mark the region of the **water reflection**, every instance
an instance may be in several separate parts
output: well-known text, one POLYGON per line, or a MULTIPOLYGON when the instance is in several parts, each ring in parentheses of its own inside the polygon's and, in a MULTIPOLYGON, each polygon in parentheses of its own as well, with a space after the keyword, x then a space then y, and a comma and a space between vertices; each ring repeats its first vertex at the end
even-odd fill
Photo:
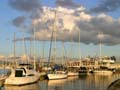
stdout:
POLYGON ((119 78, 120 78, 120 74, 114 74, 112 75, 89 75, 85 76, 73 77, 68 77, 67 79, 57 80, 45 80, 41 81, 38 83, 28 85, 22 86, 15 86, 3 87, 5 88, 1 90, 107 90, 108 85, 112 82, 119 78))
POLYGON ((64 90, 64 85, 67 81, 67 79, 63 79, 61 80, 50 80, 48 81, 48 85, 47 90, 64 90))
POLYGON ((119 78, 120 75, 116 75, 116 74, 114 75, 90 75, 86 76, 74 77, 68 77, 68 79, 66 80, 58 80, 48 81, 47 87, 46 90, 106 90, 109 84, 116 79, 119 78))
POLYGON ((4 90, 40 90, 40 88, 39 83, 35 83, 33 84, 20 86, 6 86, 5 85, 4 90))

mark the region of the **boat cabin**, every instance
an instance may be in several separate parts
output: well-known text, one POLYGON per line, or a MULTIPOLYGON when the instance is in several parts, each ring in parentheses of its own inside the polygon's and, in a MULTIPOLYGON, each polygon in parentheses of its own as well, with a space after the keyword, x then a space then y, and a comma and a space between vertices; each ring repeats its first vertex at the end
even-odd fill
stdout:
POLYGON ((24 77, 26 74, 26 70, 23 68, 17 68, 15 71, 15 77, 24 77))

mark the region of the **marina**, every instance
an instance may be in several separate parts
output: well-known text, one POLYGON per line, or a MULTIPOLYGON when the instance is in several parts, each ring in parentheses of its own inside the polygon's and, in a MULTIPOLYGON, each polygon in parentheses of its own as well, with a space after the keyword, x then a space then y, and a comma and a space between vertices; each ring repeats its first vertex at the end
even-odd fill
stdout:
MULTIPOLYGON (((46 65, 41 66, 41 62, 38 66, 37 64, 36 70, 38 71, 34 71, 34 63, 28 64, 22 63, 24 64, 16 64, 16 67, 9 62, 6 65, 6 61, 3 65, 3 62, 1 62, 1 75, 4 76, 5 74, 5 78, 2 78, 1 76, 1 90, 15 90, 15 88, 19 88, 26 90, 30 88, 31 87, 34 89, 31 90, 57 90, 80 90, 107 90, 108 86, 113 82, 118 79, 119 79, 120 75, 120 69, 118 63, 115 62, 109 63, 111 61, 106 61, 104 66, 103 67, 103 63, 96 62, 99 60, 94 61, 94 62, 91 60, 82 60, 82 62, 77 61, 67 62, 63 65, 59 64, 50 63, 49 67, 45 69, 46 68, 42 67, 46 65), (113 68, 106 68, 110 66, 113 68), (41 69, 39 68, 40 66, 41 68, 41 69), (34 88, 33 88, 32 86, 34 86, 34 88), (115 63, 116 65, 115 67, 115 63), (8 67, 9 65, 9 69, 8 67), (114 66, 114 69, 113 67, 114 66)), ((47 62, 43 63, 46 64, 46 63, 47 62)))
POLYGON ((87 0, 29 0, 2 0, 0 4, 0 40, 0 90, 120 90, 120 17, 118 12, 120 11, 120 0, 95 0, 93 1, 87 0))

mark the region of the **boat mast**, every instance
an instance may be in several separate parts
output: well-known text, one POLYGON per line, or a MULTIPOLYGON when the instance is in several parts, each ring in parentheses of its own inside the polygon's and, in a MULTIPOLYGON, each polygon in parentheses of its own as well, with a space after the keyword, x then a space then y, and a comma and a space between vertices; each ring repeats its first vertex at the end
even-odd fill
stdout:
POLYGON ((14 31, 14 52, 13 50, 14 54, 14 63, 13 63, 16 67, 16 39, 15 41, 16 37, 16 33, 14 31))
POLYGON ((35 46, 35 42, 36 38, 35 33, 35 28, 33 28, 33 32, 34 36, 33 35, 34 39, 34 70, 36 70, 36 65, 35 58, 36 60, 35 53, 36 55, 35 51, 36 53, 35 46))
POLYGON ((52 44, 53 34, 53 29, 52 32, 50 44, 49 53, 48 63, 48 67, 50 65, 51 55, 52 44))
POLYGON ((71 60, 73 60, 74 49, 73 48, 74 44, 73 39, 73 34, 75 33, 71 33, 71 49, 70 54, 71 58, 70 56, 71 60))
POLYGON ((81 63, 81 49, 80 38, 80 29, 78 29, 78 34, 79 38, 78 42, 79 48, 78 46, 79 50, 79 58, 81 63))
POLYGON ((63 60, 65 59, 64 56, 64 40, 62 43, 62 54, 63 52, 62 56, 62 60, 61 64, 63 65, 63 60))
POLYGON ((24 33, 23 35, 23 40, 24 48, 25 58, 27 61, 28 64, 27 52, 25 40, 24 33))
POLYGON ((100 55, 99 56, 101 61, 102 57, 102 40, 104 36, 103 33, 99 33, 98 35, 99 43, 99 47, 100 55))
POLYGON ((51 37, 50 46, 49 52, 48 65, 49 66, 51 58, 51 52, 52 50, 51 51, 52 47, 52 42, 54 37, 54 58, 53 58, 55 63, 56 59, 56 10, 55 12, 55 16, 53 28, 51 37))
POLYGON ((99 44, 100 56, 100 60, 101 62, 102 54, 102 46, 101 39, 99 44))
POLYGON ((30 42, 29 40, 30 45, 30 49, 29 47, 30 52, 29 56, 30 58, 28 59, 31 59, 32 55, 31 56, 32 48, 31 50, 32 46, 32 37, 30 35, 30 42))
POLYGON ((54 62, 56 62, 56 28, 57 30, 56 23, 56 10, 55 12, 55 16, 54 27, 53 31, 54 29, 53 33, 54 32, 53 34, 54 36, 54 62))

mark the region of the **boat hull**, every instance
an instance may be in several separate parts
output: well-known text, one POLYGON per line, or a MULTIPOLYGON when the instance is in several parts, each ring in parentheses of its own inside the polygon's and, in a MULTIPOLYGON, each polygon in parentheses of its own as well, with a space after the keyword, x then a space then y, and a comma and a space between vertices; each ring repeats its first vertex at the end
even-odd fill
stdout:
POLYGON ((28 76, 24 77, 9 77, 6 79, 4 84, 7 85, 13 85, 17 86, 30 84, 34 83, 38 81, 40 77, 39 76, 35 77, 37 76, 28 76))
POLYGON ((71 76, 78 76, 79 74, 79 72, 68 72, 68 74, 66 75, 71 76))
POLYGON ((37 82, 40 78, 40 73, 39 73, 34 70, 29 70, 24 67, 23 69, 23 67, 21 68, 11 69, 11 73, 9 77, 5 79, 4 85, 14 85, 12 86, 16 85, 15 86, 25 85, 37 82))
POLYGON ((112 75, 114 73, 112 71, 102 70, 94 70, 93 73, 99 75, 112 75))
POLYGON ((49 74, 47 75, 49 80, 52 80, 63 79, 67 78, 67 74, 49 74))

